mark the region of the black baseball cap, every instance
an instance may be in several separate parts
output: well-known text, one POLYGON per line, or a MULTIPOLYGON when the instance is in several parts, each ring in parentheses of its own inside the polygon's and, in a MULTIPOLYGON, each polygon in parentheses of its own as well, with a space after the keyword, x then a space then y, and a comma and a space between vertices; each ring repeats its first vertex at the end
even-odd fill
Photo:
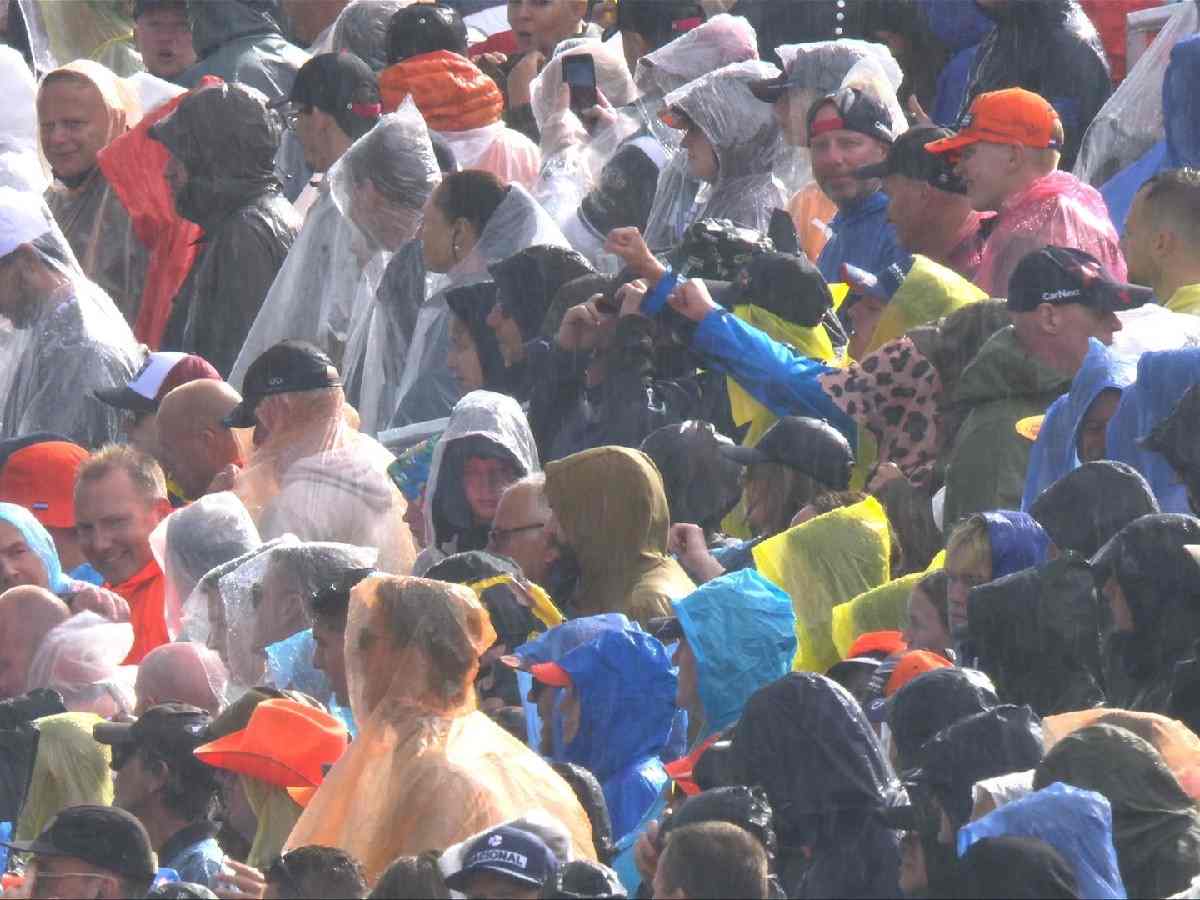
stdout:
POLYGON ((387 50, 389 63, 400 62, 416 56, 438 51, 447 51, 465 55, 468 47, 468 34, 466 26, 459 13, 451 7, 441 4, 418 3, 401 9, 393 14, 387 27, 387 50))
POLYGON ((827 131, 844 130, 860 133, 891 146, 895 139, 890 113, 881 101, 871 93, 857 88, 843 88, 815 102, 809 110, 806 123, 809 141, 827 131), (819 126, 814 124, 819 112, 832 104, 837 114, 837 118, 825 120, 819 126))
POLYGON ((511 825, 501 825, 481 835, 466 852, 461 870, 445 879, 446 886, 455 891, 463 890, 471 876, 481 872, 490 872, 524 884, 540 886, 552 875, 558 863, 555 853, 535 834, 511 825))
POLYGON ((348 51, 319 54, 311 58, 299 69, 288 97, 271 105, 277 107, 290 103, 299 106, 317 108, 331 115, 346 134, 353 139, 361 137, 376 124, 383 111, 380 91, 375 73, 360 57, 348 51))
POLYGON ((930 154, 925 148, 926 144, 952 136, 953 132, 948 129, 931 126, 918 126, 908 130, 893 142, 886 160, 878 164, 861 168, 854 173, 859 179, 881 178, 893 175, 899 175, 927 183, 938 189, 949 193, 966 194, 966 185, 955 172, 947 155, 930 154))
POLYGON ((720 451, 729 458, 744 465, 771 462, 781 464, 797 470, 834 490, 845 490, 849 485, 854 456, 847 439, 839 431, 822 419, 788 416, 782 418, 769 428, 754 447, 723 446, 720 451))
POLYGON ((71 857, 123 877, 148 882, 154 879, 158 871, 158 862, 145 828, 139 820, 127 811, 114 807, 95 805, 78 805, 61 810, 34 841, 2 843, 15 851, 43 856, 71 857))
POLYGON ((288 340, 275 345, 260 355, 247 369, 243 382, 243 401, 222 421, 225 426, 231 428, 250 428, 256 425, 255 410, 260 400, 272 395, 321 389, 340 386, 342 381, 330 358, 318 348, 304 341, 288 340))
POLYGON ((1102 312, 1116 312, 1139 307, 1153 300, 1153 291, 1148 288, 1115 281, 1095 257, 1078 249, 1054 246, 1048 246, 1027 255, 1021 260, 1010 278, 1007 305, 1008 312, 1030 312, 1044 303, 1059 305, 1078 303, 1102 312))
POLYGON ((93 726, 93 737, 98 743, 123 748, 147 747, 185 761, 193 759, 192 752, 206 741, 211 718, 210 714, 196 707, 179 703, 165 703, 151 707, 133 722, 102 722, 93 726))

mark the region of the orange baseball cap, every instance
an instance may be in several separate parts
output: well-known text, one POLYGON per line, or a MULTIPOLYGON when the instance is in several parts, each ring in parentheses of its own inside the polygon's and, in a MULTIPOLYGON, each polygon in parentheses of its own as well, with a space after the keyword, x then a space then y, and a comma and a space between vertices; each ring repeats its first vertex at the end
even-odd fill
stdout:
POLYGON ((1019 88, 1011 88, 981 94, 973 101, 967 113, 962 119, 955 135, 926 144, 924 149, 935 155, 956 152, 973 143, 982 142, 1025 146, 1037 149, 1061 149, 1061 142, 1055 138, 1056 124, 1061 128, 1059 116, 1052 105, 1038 94, 1019 88))
POLYGON ((952 663, 940 654, 925 650, 909 651, 899 658, 884 688, 884 696, 889 698, 918 676, 940 668, 952 667, 952 663))
POLYGON ((532 666, 530 672, 534 679, 541 683, 554 687, 564 688, 573 685, 570 676, 562 666, 554 662, 546 662, 532 666))
POLYGON ((13 452, 8 458, 0 472, 0 501, 13 503, 29 509, 42 525, 51 528, 72 528, 75 524, 73 492, 76 474, 80 464, 90 456, 84 448, 66 441, 46 441, 27 446, 13 452))
POLYGON ((287 699, 270 699, 260 703, 255 707, 245 728, 199 747, 194 752, 200 760, 211 766, 245 775, 281 787, 317 787, 323 782, 325 767, 336 762, 348 746, 349 737, 347 729, 336 717, 299 701, 287 699))

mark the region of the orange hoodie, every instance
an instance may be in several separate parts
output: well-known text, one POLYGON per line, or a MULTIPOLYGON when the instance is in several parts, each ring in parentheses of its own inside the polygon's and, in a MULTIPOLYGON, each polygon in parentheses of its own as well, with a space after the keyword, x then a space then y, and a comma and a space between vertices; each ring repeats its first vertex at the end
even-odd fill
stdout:
POLYGON ((410 94, 429 127, 433 131, 458 132, 480 128, 499 121, 503 112, 503 95, 495 83, 467 58, 449 51, 437 51, 416 56, 387 68, 380 74, 379 83, 385 113, 394 112, 410 94))

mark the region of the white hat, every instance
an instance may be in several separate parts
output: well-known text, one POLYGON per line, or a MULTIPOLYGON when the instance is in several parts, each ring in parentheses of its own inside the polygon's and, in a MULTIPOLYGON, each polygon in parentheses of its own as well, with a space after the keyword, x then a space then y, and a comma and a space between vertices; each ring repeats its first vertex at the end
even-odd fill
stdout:
POLYGON ((43 199, 34 193, 21 192, 9 187, 0 187, 0 259, 9 255, 18 247, 28 243, 50 231, 52 227, 43 211, 43 199))

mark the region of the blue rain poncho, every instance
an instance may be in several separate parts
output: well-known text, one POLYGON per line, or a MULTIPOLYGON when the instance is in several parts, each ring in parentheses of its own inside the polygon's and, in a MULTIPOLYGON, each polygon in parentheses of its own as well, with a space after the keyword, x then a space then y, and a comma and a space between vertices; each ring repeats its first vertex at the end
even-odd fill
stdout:
POLYGON ((46 571, 49 589, 57 595, 72 593, 71 580, 63 573, 56 548, 50 535, 32 513, 23 507, 12 503, 0 503, 0 520, 17 530, 30 548, 40 559, 46 571))
POLYGON ((1004 836, 1017 836, 1037 838, 1051 845, 1073 866, 1081 895, 1096 900, 1124 900, 1126 894, 1119 870, 1112 834, 1112 812, 1109 802, 1103 795, 1056 782, 1045 788, 1007 804, 958 830, 957 849, 960 857, 965 856, 969 848, 982 839, 1004 836))
POLYGON ((998 510, 982 514, 986 522, 992 558, 992 579, 1000 578, 1039 564, 1046 559, 1049 542, 1048 536, 1042 527, 1029 514, 1008 510, 998 510))
POLYGON ((1162 512, 1190 513, 1186 487, 1164 457, 1141 446, 1141 439, 1148 435, 1152 428, 1171 412, 1188 387, 1200 382, 1200 348, 1192 347, 1169 351, 1144 353, 1138 362, 1136 383, 1125 391, 1116 413, 1110 421, 1107 434, 1107 456, 1111 459, 1127 463, 1141 473, 1151 485, 1162 512))
POLYGON ((1021 510, 1028 511, 1041 492, 1081 464, 1077 448, 1080 427, 1091 406, 1103 391, 1110 389, 1124 391, 1136 378, 1136 358, 1118 354, 1095 339, 1090 339, 1089 351, 1068 392, 1049 407, 1031 453, 1021 510))
POLYGON ((634 627, 622 631, 604 630, 599 637, 572 650, 558 662, 570 677, 580 705, 579 730, 569 742, 563 742, 561 726, 556 722, 553 761, 574 763, 590 770, 602 784, 616 840, 635 828, 669 779, 659 756, 668 744, 675 716, 676 675, 665 647, 656 639, 634 627))

